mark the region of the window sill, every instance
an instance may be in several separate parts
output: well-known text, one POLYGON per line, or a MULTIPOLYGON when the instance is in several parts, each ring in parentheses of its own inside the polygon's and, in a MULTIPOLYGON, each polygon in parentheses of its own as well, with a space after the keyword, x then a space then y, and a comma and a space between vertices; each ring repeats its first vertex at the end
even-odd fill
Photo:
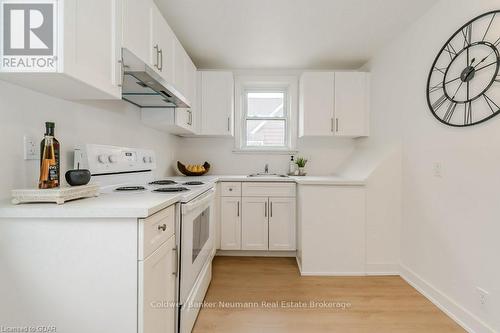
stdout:
POLYGON ((233 149, 232 152, 238 154, 263 154, 270 155, 268 154, 275 155, 293 155, 298 153, 298 151, 297 150, 289 149, 255 149, 244 148, 240 149, 233 149))

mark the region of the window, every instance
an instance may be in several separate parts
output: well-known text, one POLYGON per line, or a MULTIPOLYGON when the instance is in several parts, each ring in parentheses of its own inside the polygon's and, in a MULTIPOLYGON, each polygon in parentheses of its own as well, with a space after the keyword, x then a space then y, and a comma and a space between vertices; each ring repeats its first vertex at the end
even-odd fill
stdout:
POLYGON ((287 89, 262 89, 260 90, 245 90, 243 96, 243 111, 242 138, 243 148, 262 148, 266 149, 281 148, 287 148, 289 145, 289 139, 288 130, 289 124, 287 96, 287 89))

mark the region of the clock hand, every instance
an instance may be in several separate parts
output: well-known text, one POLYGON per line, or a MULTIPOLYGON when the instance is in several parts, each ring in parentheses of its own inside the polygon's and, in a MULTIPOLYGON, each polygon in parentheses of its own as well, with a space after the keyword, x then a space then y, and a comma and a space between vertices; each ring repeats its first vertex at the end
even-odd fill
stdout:
MULTIPOLYGON (((485 65, 479 68, 475 69, 475 72, 477 72, 491 66, 498 63, 496 61, 486 65, 485 65)), ((445 82, 445 84, 451 83, 460 79, 461 79, 461 76, 458 77, 445 82)), ((473 71, 471 70, 469 73, 470 73, 473 71)))
POLYGON ((463 84, 465 82, 462 81, 459 86, 455 92, 454 96, 451 98, 454 100, 459 90, 463 84))

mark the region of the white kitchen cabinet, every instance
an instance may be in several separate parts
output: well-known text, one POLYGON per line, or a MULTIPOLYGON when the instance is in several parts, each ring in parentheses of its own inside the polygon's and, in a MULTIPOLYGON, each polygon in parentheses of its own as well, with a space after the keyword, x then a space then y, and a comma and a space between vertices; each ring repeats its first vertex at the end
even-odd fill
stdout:
POLYGON ((332 128, 334 105, 334 87, 335 77, 333 72, 306 72, 301 76, 299 90, 299 136, 329 136, 333 135, 332 128))
POLYGON ((152 25, 151 34, 151 39, 149 64, 158 72, 163 79, 170 83, 174 81, 175 66, 174 61, 174 51, 176 39, 175 35, 157 7, 153 4, 151 7, 151 27, 152 25))
POLYGON ((199 95, 199 113, 198 117, 199 121, 196 134, 212 136, 233 136, 234 102, 234 78, 232 72, 223 71, 203 71, 199 73, 198 93, 199 95))
POLYGON ((335 94, 334 98, 335 104, 334 110, 335 124, 335 136, 352 137, 367 136, 369 131, 368 120, 368 111, 369 107, 368 103, 369 93, 369 74, 361 72, 335 72, 335 94))
POLYGON ((152 0, 123 0, 123 24, 122 47, 127 49, 146 64, 153 66, 152 57, 152 39, 151 35, 152 27, 152 12, 155 7, 152 0))
POLYGON ((221 197, 221 231, 221 250, 240 250, 241 248, 241 204, 241 197, 221 197))
POLYGON ((53 67, 44 68, 45 73, 38 73, 31 70, 21 72, 17 69, 2 68, 0 79, 7 81, 50 95, 69 100, 102 99, 121 99, 121 26, 121 1, 111 0, 90 0, 86 1, 66 0, 63 5, 59 6, 54 18, 59 24, 59 32, 54 43, 56 59, 53 67))
POLYGON ((187 96, 186 89, 187 91, 187 82, 186 63, 188 56, 181 44, 177 38, 175 38, 174 43, 174 79, 173 83, 176 88, 183 96, 187 96))
POLYGON ((166 302, 166 304, 175 304, 176 273, 175 244, 175 236, 172 236, 170 239, 143 261, 139 261, 139 310, 138 323, 139 333, 164 333, 175 332, 175 306, 156 308, 151 305, 161 302, 166 302))
MULTIPOLYGON (((184 61, 185 85, 185 96, 190 103, 191 107, 191 111, 194 113, 198 112, 197 93, 197 69, 190 57, 186 54, 184 61)), ((193 118, 196 119, 196 117, 193 118)))
POLYGON ((368 122, 369 114, 369 74, 362 72, 304 72, 300 78, 299 107, 299 136, 325 136, 354 137, 367 136, 369 129, 368 122))
POLYGON ((365 275, 365 239, 366 235, 365 224, 365 188, 361 186, 336 186, 314 185, 298 185, 298 231, 298 260, 302 275, 365 275))
POLYGON ((162 108, 143 108, 141 111, 141 119, 143 123, 150 127, 177 135, 188 135, 193 133, 193 115, 191 109, 183 108, 172 108, 168 109, 162 108))
POLYGON ((271 251, 296 250, 296 198, 275 198, 271 197, 269 200, 269 250, 271 251))
POLYGON ((268 197, 242 197, 242 210, 243 210, 241 234, 242 234, 242 250, 268 250, 268 222, 269 206, 268 197))

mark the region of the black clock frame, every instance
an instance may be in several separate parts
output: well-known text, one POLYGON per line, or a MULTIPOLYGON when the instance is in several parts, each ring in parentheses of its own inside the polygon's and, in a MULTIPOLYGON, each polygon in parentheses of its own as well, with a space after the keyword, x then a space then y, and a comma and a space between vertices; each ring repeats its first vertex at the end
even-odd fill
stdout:
MULTIPOLYGON (((433 63, 428 76, 426 91, 426 97, 428 106, 432 114, 437 120, 446 125, 454 127, 468 127, 480 124, 500 114, 500 107, 495 113, 476 122, 468 124, 453 124, 446 121, 438 116, 433 108, 433 104, 430 99, 430 95, 432 88, 430 82, 437 63, 440 57, 451 42, 458 34, 463 33, 464 30, 474 22, 486 16, 500 14, 500 10, 493 10, 480 15, 470 20, 457 30, 446 42, 437 55, 433 63)), ((497 56, 497 62, 495 74, 486 88, 474 98, 468 101, 457 102, 452 99, 446 91, 446 75, 451 65, 460 54, 466 50, 465 48, 456 53, 456 54, 446 69, 445 73, 443 73, 443 89, 446 99, 450 100, 458 104, 466 104, 484 95, 497 80, 500 70, 500 51, 494 44, 487 42, 482 43, 494 49, 497 56)), ((468 48, 481 43, 475 42, 466 47, 468 48)))

